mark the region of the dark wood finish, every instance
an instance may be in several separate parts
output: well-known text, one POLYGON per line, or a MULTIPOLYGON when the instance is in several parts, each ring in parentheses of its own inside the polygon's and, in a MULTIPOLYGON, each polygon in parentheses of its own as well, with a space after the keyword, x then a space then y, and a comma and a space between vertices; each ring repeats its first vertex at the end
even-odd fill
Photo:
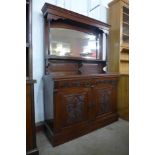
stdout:
POLYGON ((33 73, 32 66, 32 25, 31 27, 32 23, 32 0, 26 0, 26 75, 27 79, 32 79, 32 71, 33 73))
MULTIPOLYGON (((98 56, 97 61, 100 60, 102 60, 103 42, 103 35, 104 31, 109 29, 110 26, 107 24, 97 20, 84 16, 79 14, 62 8, 46 3, 45 3, 42 9, 42 10, 44 17, 45 37, 45 47, 44 45, 45 53, 45 66, 49 63, 48 61, 50 56, 50 59, 62 59, 60 56, 55 56, 55 57, 50 55, 50 45, 49 34, 50 28, 54 27, 58 28, 62 28, 71 29, 79 31, 96 35, 96 36, 99 35, 99 47, 100 47, 97 53, 98 56)), ((87 60, 89 59, 79 58, 69 57, 65 56, 63 59, 68 59, 79 60, 87 60)), ((46 73, 46 69, 45 67, 45 71, 46 73)))
POLYGON ((88 120, 88 110, 87 112, 88 106, 87 102, 88 104, 90 101, 90 90, 87 88, 81 88, 81 89, 74 87, 76 88, 69 89, 67 88, 63 89, 56 94, 57 95, 53 97, 55 98, 57 104, 55 105, 56 111, 56 116, 55 114, 56 122, 56 126, 57 126, 56 130, 60 130, 63 128, 70 126, 79 125, 77 124, 82 124, 86 121, 88 120))
POLYGON ((101 74, 106 72, 102 70, 106 66, 106 62, 104 61, 81 60, 71 59, 54 59, 48 58, 50 59, 46 60, 46 74, 59 75, 75 75, 82 74, 80 75, 87 74, 101 74))
POLYGON ((51 23, 50 27, 55 28, 63 28, 76 30, 84 32, 89 34, 91 30, 92 32, 92 34, 97 35, 99 31, 100 30, 96 31, 92 31, 92 28, 91 27, 87 27, 87 28, 86 30, 86 26, 80 27, 82 26, 79 26, 76 22, 76 26, 75 23, 70 22, 65 20, 64 19, 62 23, 62 20, 58 20, 60 21, 52 21, 52 25, 51 23), (68 24, 69 22, 69 26, 68 24))
POLYGON ((54 147, 55 146, 85 134, 111 123, 117 120, 118 116, 116 110, 116 104, 117 100, 116 98, 118 75, 114 74, 107 74, 103 69, 106 65, 106 61, 102 61, 103 37, 104 30, 109 28, 109 25, 91 18, 70 11, 45 3, 42 10, 44 16, 45 30, 45 74, 43 78, 44 82, 44 105, 45 127, 45 132, 52 143, 54 147), (69 29, 74 29, 80 31, 87 32, 95 34, 99 34, 100 42, 100 46, 98 56, 99 58, 95 60, 82 58, 78 57, 56 56, 50 55, 49 48, 49 29, 52 27, 61 27, 69 29))
POLYGON ((90 26, 95 27, 97 27, 101 29, 107 29, 111 26, 107 24, 89 17, 73 12, 54 5, 47 3, 45 3, 42 9, 43 14, 46 19, 47 17, 47 20, 52 20, 65 19, 80 23, 81 24, 88 25, 90 28, 90 26))
POLYGON ((116 105, 115 107, 116 101, 115 103, 116 97, 115 86, 116 82, 115 84, 116 81, 113 80, 106 83, 106 82, 102 84, 102 79, 98 79, 97 81, 96 79, 97 86, 96 84, 96 88, 94 88, 93 93, 95 97, 94 98, 94 103, 96 103, 96 110, 95 117, 99 117, 103 115, 103 116, 109 114, 115 113, 116 111, 116 105))
POLYGON ((63 76, 54 76, 48 75, 44 76, 44 84, 45 120, 45 131, 53 145, 54 146, 60 144, 94 130, 100 127, 102 127, 112 122, 117 120, 118 118, 116 111, 116 103, 117 99, 116 98, 117 84, 118 76, 116 75, 105 74, 97 75, 85 75, 63 76))
POLYGON ((34 109, 34 97, 33 99, 34 93, 34 85, 35 81, 33 80, 27 80, 26 83, 26 151, 27 155, 38 155, 38 151, 36 147, 36 141, 35 126, 34 109))
POLYGON ((35 124, 34 99, 34 83, 37 81, 33 80, 32 79, 32 22, 31 24, 32 18, 32 1, 30 0, 26 0, 26 80, 27 78, 26 83, 26 154, 29 155, 39 155, 38 148, 37 150, 36 143, 36 139, 35 124))

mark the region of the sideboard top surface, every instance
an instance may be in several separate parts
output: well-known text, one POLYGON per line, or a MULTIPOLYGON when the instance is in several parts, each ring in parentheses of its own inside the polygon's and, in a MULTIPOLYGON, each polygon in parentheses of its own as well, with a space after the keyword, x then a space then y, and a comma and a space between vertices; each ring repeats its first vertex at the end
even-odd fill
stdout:
POLYGON ((66 76, 62 75, 63 76, 59 75, 46 75, 44 76, 49 76, 54 80, 58 80, 69 79, 73 78, 71 79, 80 79, 78 78, 82 79, 81 78, 85 79, 90 78, 110 78, 108 77, 114 78, 118 78, 120 75, 116 73, 108 73, 104 74, 96 74, 82 75, 64 75, 66 76))

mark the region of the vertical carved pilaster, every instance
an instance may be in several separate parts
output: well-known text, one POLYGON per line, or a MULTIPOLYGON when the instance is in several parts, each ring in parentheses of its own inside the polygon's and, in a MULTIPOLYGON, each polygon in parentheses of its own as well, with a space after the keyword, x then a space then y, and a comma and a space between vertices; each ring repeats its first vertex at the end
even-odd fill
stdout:
POLYGON ((51 48, 52 44, 50 42, 52 41, 52 37, 50 33, 50 31, 51 23, 49 19, 48 22, 48 39, 49 37, 48 42, 48 54, 49 56, 51 51, 49 50, 53 48, 51 48))
MULTIPOLYGON (((109 48, 109 44, 108 46, 109 40, 109 33, 107 32, 105 33, 106 41, 106 53, 105 51, 106 54, 106 58, 105 56, 106 62, 107 63, 108 63, 108 55, 109 51, 108 53, 109 48)), ((105 69, 108 70, 108 69, 109 68, 105 69)), ((108 66, 107 64, 105 65, 108 66)))

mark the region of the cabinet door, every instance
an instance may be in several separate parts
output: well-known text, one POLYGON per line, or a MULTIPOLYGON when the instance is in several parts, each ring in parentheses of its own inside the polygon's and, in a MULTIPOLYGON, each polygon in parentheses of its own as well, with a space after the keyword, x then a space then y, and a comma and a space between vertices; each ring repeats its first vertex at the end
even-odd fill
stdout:
POLYGON ((113 86, 109 84, 102 84, 104 85, 100 84, 102 85, 97 85, 93 90, 94 98, 95 108, 96 106, 95 117, 96 117, 112 113, 116 111, 116 95, 115 90, 113 86))
POLYGON ((55 103, 56 109, 55 108, 56 114, 55 112, 56 122, 56 128, 58 129, 69 126, 77 125, 82 123, 88 120, 88 106, 90 98, 90 89, 88 88, 68 88, 60 90, 59 90, 55 97, 56 101, 55 103))

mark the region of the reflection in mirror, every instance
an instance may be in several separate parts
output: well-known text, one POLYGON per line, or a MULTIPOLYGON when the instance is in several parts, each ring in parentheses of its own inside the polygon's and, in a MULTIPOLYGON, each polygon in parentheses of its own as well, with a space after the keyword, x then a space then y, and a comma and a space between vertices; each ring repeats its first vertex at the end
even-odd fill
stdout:
POLYGON ((97 59, 98 57, 99 44, 99 40, 97 36, 95 35, 86 33, 79 31, 69 29, 59 28, 50 28, 50 53, 51 55, 60 56, 80 57, 84 58, 93 59, 97 59))

